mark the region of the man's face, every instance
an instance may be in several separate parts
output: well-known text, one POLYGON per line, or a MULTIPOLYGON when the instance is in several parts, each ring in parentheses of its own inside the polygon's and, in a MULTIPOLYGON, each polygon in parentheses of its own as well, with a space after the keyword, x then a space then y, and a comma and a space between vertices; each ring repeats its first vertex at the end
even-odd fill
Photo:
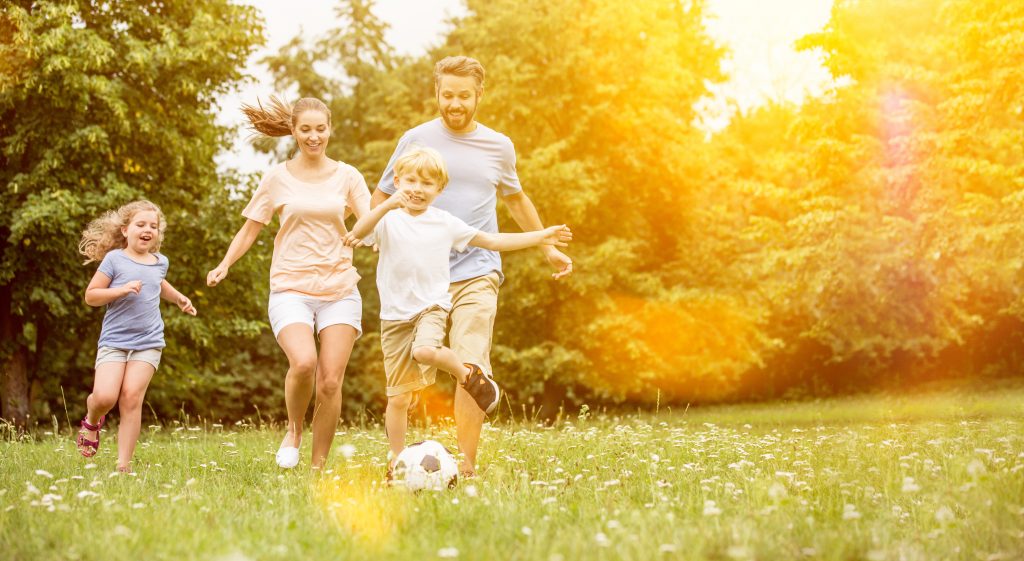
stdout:
POLYGON ((474 129, 474 118, 478 103, 482 94, 478 94, 476 80, 470 76, 464 77, 447 74, 443 74, 437 88, 437 98, 439 111, 445 125, 454 132, 468 132, 474 129))

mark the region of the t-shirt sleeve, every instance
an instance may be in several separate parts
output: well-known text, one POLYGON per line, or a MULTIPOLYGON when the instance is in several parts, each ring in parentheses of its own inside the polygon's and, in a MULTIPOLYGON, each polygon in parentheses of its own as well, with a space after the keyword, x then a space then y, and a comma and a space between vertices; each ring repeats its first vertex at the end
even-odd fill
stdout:
POLYGON ((165 255, 157 253, 157 255, 161 270, 161 279, 166 279, 167 274, 169 269, 169 259, 165 255))
POLYGON ((388 162, 380 180, 377 185, 378 189, 389 195, 393 194, 396 190, 394 184, 394 165, 396 161, 408 148, 412 143, 410 136, 407 132, 400 139, 391 157, 388 162))
POLYGON ((113 256, 114 252, 113 251, 107 253, 101 261, 97 271, 100 272, 107 276, 108 278, 113 279, 115 275, 116 269, 113 256))
POLYGON ((499 187, 503 196, 513 194, 522 191, 522 187, 517 173, 515 148, 511 140, 506 137, 503 137, 499 187))
POLYGON ((455 251, 460 252, 464 251, 469 243, 479 232, 479 230, 470 226, 462 220, 449 213, 445 213, 445 217, 448 230, 452 240, 452 247, 455 251))
POLYGON ((355 212, 358 218, 369 212, 370 206, 370 194, 364 177, 356 171, 352 171, 354 176, 349 182, 349 187, 346 200, 346 205, 355 212))
POLYGON ((259 186, 252 196, 250 201, 242 213, 243 217, 257 221, 265 225, 270 223, 274 213, 274 202, 270 191, 271 177, 272 173, 267 173, 263 177, 259 186))

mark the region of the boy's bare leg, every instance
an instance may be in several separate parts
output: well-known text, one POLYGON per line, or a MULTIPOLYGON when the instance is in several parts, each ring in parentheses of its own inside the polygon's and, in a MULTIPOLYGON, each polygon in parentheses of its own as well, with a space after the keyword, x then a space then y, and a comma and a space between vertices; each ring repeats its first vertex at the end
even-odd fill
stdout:
POLYGON ((405 441, 408 425, 408 411, 412 402, 413 392, 407 392, 402 394, 388 397, 385 415, 385 427, 390 446, 391 456, 389 463, 405 448, 405 441))
POLYGON ((437 368, 455 376, 457 380, 460 384, 465 382, 472 370, 463 363, 455 352, 447 347, 430 347, 425 346, 412 349, 412 356, 418 363, 437 368))

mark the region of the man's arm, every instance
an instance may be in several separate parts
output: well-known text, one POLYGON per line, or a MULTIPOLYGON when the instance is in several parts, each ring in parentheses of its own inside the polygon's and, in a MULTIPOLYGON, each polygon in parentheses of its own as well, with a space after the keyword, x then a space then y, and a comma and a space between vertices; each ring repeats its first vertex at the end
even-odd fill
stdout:
MULTIPOLYGON (((543 229, 543 225, 535 206, 523 190, 501 197, 507 206, 513 219, 524 232, 534 231, 543 229)), ((555 267, 557 271, 552 277, 557 280, 572 273, 573 264, 571 259, 552 245, 542 245, 541 248, 551 265, 555 267)))

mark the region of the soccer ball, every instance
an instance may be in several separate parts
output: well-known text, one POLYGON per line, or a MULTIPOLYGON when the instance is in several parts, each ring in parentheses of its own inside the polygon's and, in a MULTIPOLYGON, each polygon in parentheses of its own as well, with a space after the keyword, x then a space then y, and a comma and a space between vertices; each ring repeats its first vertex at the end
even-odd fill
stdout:
POLYGON ((427 440, 409 445, 396 458, 393 475, 395 486, 402 486, 411 491, 429 490, 438 491, 453 487, 457 484, 458 470, 457 463, 451 452, 438 442, 431 440, 427 440))

